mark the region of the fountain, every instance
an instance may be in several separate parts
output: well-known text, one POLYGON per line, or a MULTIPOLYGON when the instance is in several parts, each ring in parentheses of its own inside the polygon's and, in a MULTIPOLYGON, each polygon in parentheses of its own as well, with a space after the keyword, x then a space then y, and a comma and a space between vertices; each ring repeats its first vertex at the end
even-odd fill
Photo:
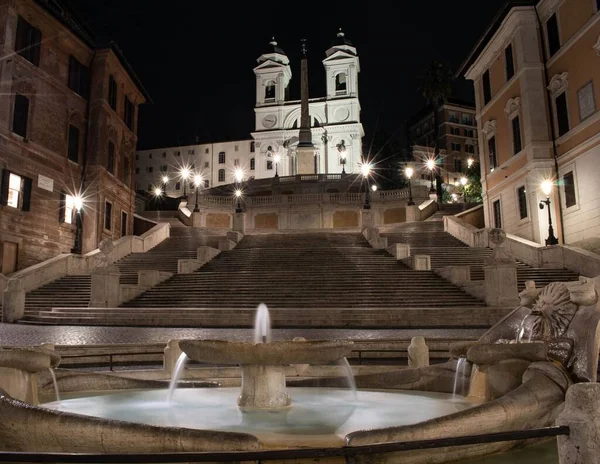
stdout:
MULTIPOLYGON (((286 379, 286 374, 307 373, 307 365, 338 362, 348 366, 344 359, 353 348, 350 341, 270 341, 266 305, 257 316, 255 343, 208 340, 180 340, 179 372, 187 358, 198 361, 241 366, 242 388, 190 388, 178 391, 169 403, 166 388, 122 377, 56 370, 63 401, 38 406, 35 376, 60 362, 55 354, 41 350, 0 350, 0 386, 7 394, 0 394, 0 448, 18 451, 99 452, 110 448, 111 452, 222 451, 244 451, 273 448, 358 446, 393 441, 420 440, 551 426, 564 406, 565 393, 573 382, 595 382, 598 357, 600 314, 596 308, 598 297, 593 281, 584 279, 576 283, 556 283, 522 296, 522 304, 475 342, 453 346, 449 363, 409 369, 393 367, 384 372, 356 375, 356 398, 349 398, 346 377, 286 379), (531 343, 514 343, 526 315, 531 319, 531 343), (98 396, 97 390, 116 390, 120 391, 98 396), (74 392, 80 398, 68 398, 74 392)), ((464 447, 450 447, 410 452, 391 452, 354 458, 356 463, 444 463, 509 450, 523 442, 511 441, 464 447)))

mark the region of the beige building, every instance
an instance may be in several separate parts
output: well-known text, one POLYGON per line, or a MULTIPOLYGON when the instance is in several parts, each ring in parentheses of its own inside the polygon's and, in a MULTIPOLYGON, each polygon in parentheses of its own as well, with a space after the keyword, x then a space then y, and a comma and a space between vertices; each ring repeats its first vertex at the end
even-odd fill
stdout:
POLYGON ((137 107, 147 100, 147 95, 119 49, 114 45, 97 47, 86 28, 57 1, 29 0, 0 0, 0 47, 4 58, 0 67, 0 82, 3 97, 0 101, 0 167, 2 172, 0 198, 0 272, 6 275, 70 250, 74 247, 77 232, 76 200, 81 193, 84 198, 82 213, 82 252, 91 251, 105 236, 114 239, 132 233, 135 194, 133 188, 133 158, 137 141, 137 107))
POLYGON ((504 228, 508 232, 543 244, 548 236, 548 211, 537 206, 547 197, 541 190, 541 183, 550 178, 555 184, 550 196, 555 232, 561 243, 573 243, 600 236, 600 115, 597 108, 600 95, 600 17, 598 0, 539 0, 527 2, 510 2, 497 16, 464 64, 460 72, 474 82, 481 153, 481 163, 486 225, 504 228))
POLYGON ((408 122, 408 136, 418 174, 423 179, 429 179, 430 173, 425 167, 428 159, 434 159, 435 137, 439 136, 439 160, 436 167, 441 175, 444 183, 455 184, 465 175, 469 166, 469 161, 478 158, 478 147, 477 130, 475 126, 475 108, 470 103, 451 98, 442 105, 438 116, 439 126, 436 134, 434 119, 434 110, 430 107, 426 107, 408 122))

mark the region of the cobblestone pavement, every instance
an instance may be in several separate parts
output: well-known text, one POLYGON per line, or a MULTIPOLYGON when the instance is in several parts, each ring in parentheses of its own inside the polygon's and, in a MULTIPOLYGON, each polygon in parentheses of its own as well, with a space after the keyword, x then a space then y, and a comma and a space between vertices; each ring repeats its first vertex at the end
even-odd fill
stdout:
MULTIPOLYGON (((251 340, 253 336, 253 329, 210 329, 188 328, 126 327, 70 326, 40 326, 9 324, 0 324, 0 346, 25 346, 49 343, 60 345, 110 344, 135 343, 140 344, 148 343, 165 343, 171 339, 194 338, 232 340, 251 340)), ((477 338, 485 331, 481 329, 424 329, 390 330, 330 329, 273 329, 273 339, 278 340, 285 339, 289 340, 300 336, 310 339, 344 339, 365 340, 388 339, 406 339, 417 335, 429 338, 477 338)))

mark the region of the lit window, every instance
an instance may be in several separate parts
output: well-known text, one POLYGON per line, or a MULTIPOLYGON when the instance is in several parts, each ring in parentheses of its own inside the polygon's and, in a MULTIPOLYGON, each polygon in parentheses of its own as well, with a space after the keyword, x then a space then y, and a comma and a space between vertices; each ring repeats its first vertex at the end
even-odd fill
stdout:
POLYGON ((9 183, 8 198, 7 205, 15 208, 19 208, 19 202, 21 194, 22 184, 22 179, 20 176, 10 173, 9 179, 9 183))
POLYGON ((75 197, 70 195, 66 195, 65 197, 64 220, 65 223, 72 224, 73 220, 73 213, 75 209, 75 197))

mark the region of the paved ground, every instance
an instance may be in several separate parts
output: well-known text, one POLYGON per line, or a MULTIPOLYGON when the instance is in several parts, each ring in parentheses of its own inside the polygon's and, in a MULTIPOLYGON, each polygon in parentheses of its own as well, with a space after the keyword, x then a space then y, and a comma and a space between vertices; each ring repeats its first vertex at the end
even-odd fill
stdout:
MULTIPOLYGON (((12 324, 0 324, 0 346, 24 346, 51 343, 59 345, 109 344, 126 343, 165 343, 171 339, 195 338, 233 340, 251 340, 253 336, 253 329, 220 329, 133 327, 62 326, 35 326, 12 324)), ((328 329, 273 329, 273 338, 277 340, 286 339, 290 340, 300 336, 310 339, 353 339, 357 340, 382 339, 406 339, 417 335, 429 338, 477 338, 485 331, 480 329, 459 329, 453 330, 441 329, 382 330, 328 329)))

